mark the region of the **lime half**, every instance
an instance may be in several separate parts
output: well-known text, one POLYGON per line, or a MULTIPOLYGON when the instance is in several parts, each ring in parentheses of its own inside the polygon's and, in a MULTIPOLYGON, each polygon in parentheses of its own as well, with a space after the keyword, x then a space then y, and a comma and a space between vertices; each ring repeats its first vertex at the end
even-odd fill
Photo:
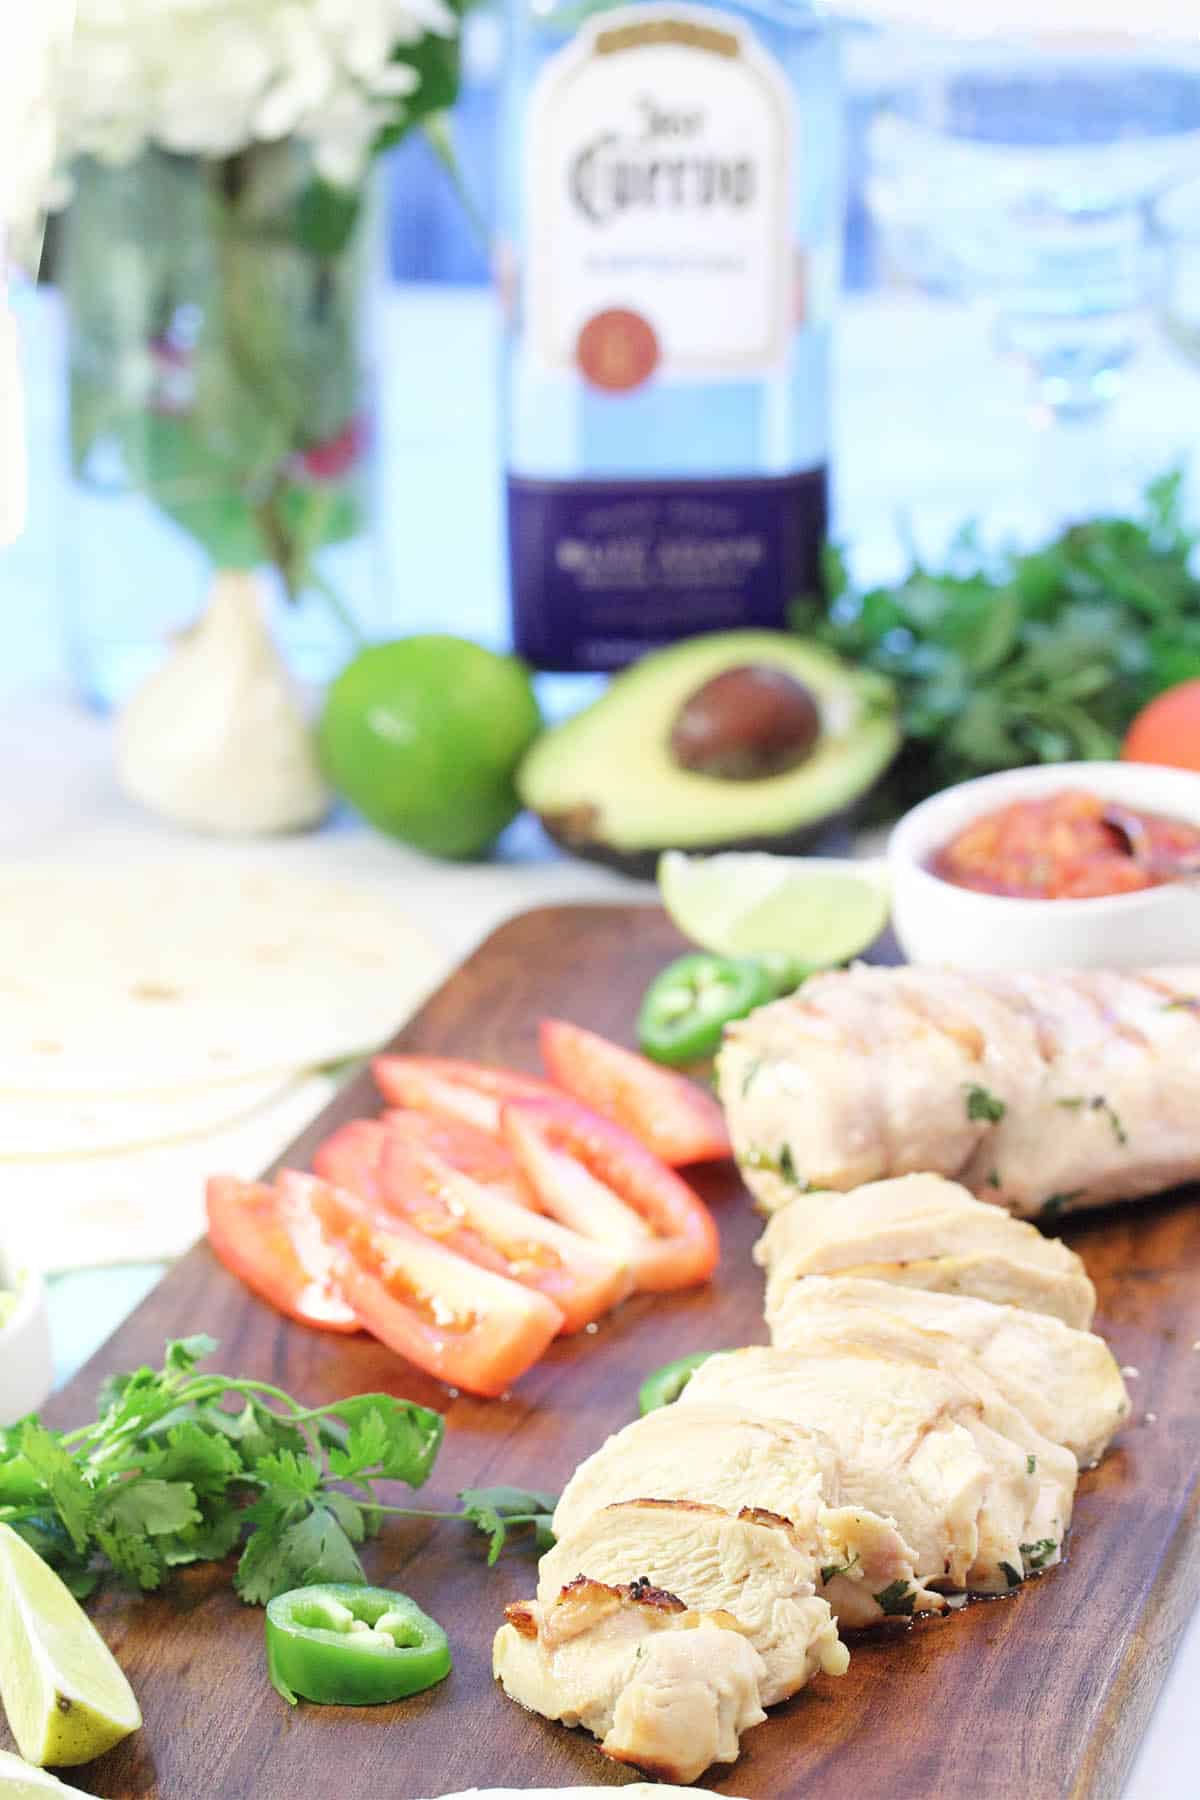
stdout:
POLYGON ((141 1713, 131 1687, 99 1633, 59 1578, 11 1528, 0 1523, 0 1694, 14 1739, 26 1761, 40 1765, 77 1765, 99 1757, 141 1725, 141 1713))
POLYGON ((811 969, 834 966, 868 949, 887 924, 890 907, 888 877, 883 863, 845 859, 784 857, 765 853, 729 852, 697 858, 672 850, 659 859, 658 880, 663 905, 678 928, 695 943, 716 954, 741 957, 780 953, 811 969))
POLYGON ((10 1752, 0 1751, 0 1800, 50 1800, 51 1796, 74 1796, 78 1799, 78 1790, 68 1787, 46 1771, 32 1766, 10 1752))

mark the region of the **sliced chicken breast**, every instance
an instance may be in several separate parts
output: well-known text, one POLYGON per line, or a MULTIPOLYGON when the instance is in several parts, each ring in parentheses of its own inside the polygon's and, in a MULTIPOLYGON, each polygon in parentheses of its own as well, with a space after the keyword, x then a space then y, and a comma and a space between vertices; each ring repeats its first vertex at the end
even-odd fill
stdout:
POLYGON ((1095 1290, 1079 1257, 1058 1239, 1045 1237, 1037 1228, 973 1198, 962 1186, 935 1175, 911 1175, 869 1184, 846 1193, 814 1193, 796 1197, 776 1211, 753 1254, 767 1272, 767 1312, 774 1313, 782 1293, 801 1277, 812 1275, 853 1275, 938 1292, 966 1295, 1048 1314, 1085 1331, 1095 1315, 1095 1290))
POLYGON ((676 1596, 641 1582, 612 1586, 585 1579, 571 1582, 550 1599, 511 1605, 493 1647, 493 1670, 508 1695, 529 1710, 571 1726, 582 1725, 598 1738, 605 1755, 676 1783, 692 1782, 713 1763, 737 1759, 741 1734, 765 1718, 761 1701, 765 1665, 746 1635, 727 1617, 688 1610, 676 1596))
MULTIPOLYGON (((1003 1592, 1059 1557, 1070 1514, 1075 1475, 1073 1458, 1038 1434, 981 1379, 967 1385, 953 1373, 862 1347, 833 1342, 805 1351, 751 1348, 715 1356, 700 1368, 676 1405, 730 1408, 813 1427, 831 1437, 840 1450, 843 1492, 850 1503, 891 1517, 914 1554, 917 1578, 925 1585, 987 1593, 1003 1592)), ((912 1611, 912 1595, 876 1595, 884 1612, 912 1611)))
POLYGON ((719 1060, 720 1088, 739 1165, 758 1200, 773 1211, 802 1187, 841 1190, 909 1172, 931 1171, 961 1180, 978 1197, 1023 1217, 1044 1216, 1153 1194, 1200 1176, 1200 966, 1140 971, 1007 974, 861 965, 812 977, 799 992, 730 1027, 719 1060))
POLYGON ((746 1509, 777 1515, 791 1523, 796 1539, 812 1551, 809 1578, 830 1606, 841 1627, 854 1630, 878 1623, 884 1615, 874 1596, 901 1586, 913 1594, 916 1611, 941 1610, 943 1600, 916 1581, 913 1554, 891 1520, 862 1508, 842 1504, 841 1475, 835 1446, 829 1439, 798 1426, 724 1409, 665 1407, 624 1427, 581 1465, 565 1488, 553 1520, 557 1537, 570 1539, 592 1515, 613 1504, 640 1499, 695 1501, 736 1514, 746 1509))
POLYGON ((1096 1464, 1130 1411, 1129 1397, 1116 1360, 1102 1338, 1070 1327, 1050 1316, 971 1297, 930 1292, 852 1276, 810 1277, 776 1289, 767 1317, 775 1346, 800 1350, 832 1329, 854 1332, 880 1318, 899 1319, 926 1335, 932 1355, 949 1367, 962 1354, 973 1358, 1010 1403, 1044 1436, 1067 1447, 1082 1468, 1096 1464))
POLYGON ((675 1595, 691 1610, 727 1613, 764 1660, 765 1673, 759 1694, 765 1707, 796 1693, 818 1671, 842 1675, 849 1660, 826 1601, 815 1594, 813 1547, 801 1542, 787 1521, 767 1513, 731 1514, 715 1507, 690 1502, 641 1500, 614 1505, 592 1514, 540 1560, 538 1598, 544 1609, 579 1575, 614 1586, 641 1580, 675 1595))

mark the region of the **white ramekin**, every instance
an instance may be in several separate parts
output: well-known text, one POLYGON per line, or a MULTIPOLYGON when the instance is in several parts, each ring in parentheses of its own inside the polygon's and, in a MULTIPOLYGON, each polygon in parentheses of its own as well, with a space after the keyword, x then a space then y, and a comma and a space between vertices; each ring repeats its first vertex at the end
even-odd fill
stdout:
POLYGON ((17 1306, 8 1323, 0 1327, 0 1426, 8 1425, 42 1406, 53 1387, 53 1359, 46 1293, 42 1278, 35 1270, 22 1271, 0 1243, 0 1289, 11 1289, 21 1276, 17 1306))
POLYGON ((1131 967, 1200 962, 1200 884, 1175 883, 1129 894, 1074 900, 1030 900, 984 894, 940 880, 927 866, 932 856, 972 820, 1018 799, 1083 788, 1112 801, 1200 825, 1200 774, 1143 763, 1096 762, 1037 766, 1002 772, 957 785, 920 803, 898 822, 888 842, 894 930, 906 957, 915 963, 1008 970, 1066 967, 1131 967))

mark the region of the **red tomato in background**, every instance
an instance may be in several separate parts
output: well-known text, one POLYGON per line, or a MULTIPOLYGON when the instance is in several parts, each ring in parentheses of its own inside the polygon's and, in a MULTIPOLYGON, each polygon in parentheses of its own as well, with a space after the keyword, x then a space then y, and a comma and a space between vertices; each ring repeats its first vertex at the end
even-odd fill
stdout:
POLYGON ((1181 683, 1157 696, 1135 718, 1126 736, 1121 754, 1124 761, 1165 765, 1200 772, 1200 678, 1181 683))

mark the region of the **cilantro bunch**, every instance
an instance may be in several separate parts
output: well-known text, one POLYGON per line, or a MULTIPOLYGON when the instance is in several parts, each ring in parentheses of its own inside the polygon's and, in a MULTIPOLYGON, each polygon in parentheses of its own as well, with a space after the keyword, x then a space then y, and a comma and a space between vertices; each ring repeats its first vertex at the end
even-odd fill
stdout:
POLYGON ((243 1601, 260 1605, 289 1588, 321 1582, 365 1581, 357 1549, 389 1515, 466 1520, 489 1537, 489 1563, 494 1563, 511 1531, 533 1526, 539 1549, 547 1543, 553 1497, 507 1489, 465 1491, 459 1512, 425 1512, 386 1504, 378 1485, 393 1481, 420 1488, 434 1467, 445 1429, 440 1413, 385 1394, 357 1395, 324 1407, 307 1408, 271 1384, 198 1370, 217 1345, 205 1336, 169 1342, 161 1371, 145 1367, 109 1380, 100 1392, 97 1422, 68 1433, 52 1432, 33 1417, 0 1432, 0 1520, 15 1528, 82 1598, 110 1571, 140 1589, 155 1590, 173 1567, 225 1558, 240 1549, 234 1582, 243 1601))
POLYGON ((971 528, 961 534, 940 572, 917 562, 899 586, 855 590, 840 552, 831 549, 826 560, 827 600, 809 598, 793 608, 792 623, 856 664, 888 676, 896 689, 905 741, 900 756, 874 798, 879 817, 887 817, 952 783, 996 770, 1032 763, 1112 758, 1140 706, 1166 687, 1200 674, 1200 583, 1191 570, 1197 538, 1181 524, 1181 475, 1176 471, 1150 485, 1138 518, 1100 518, 1072 526, 1044 547, 1028 553, 987 553, 971 528))

